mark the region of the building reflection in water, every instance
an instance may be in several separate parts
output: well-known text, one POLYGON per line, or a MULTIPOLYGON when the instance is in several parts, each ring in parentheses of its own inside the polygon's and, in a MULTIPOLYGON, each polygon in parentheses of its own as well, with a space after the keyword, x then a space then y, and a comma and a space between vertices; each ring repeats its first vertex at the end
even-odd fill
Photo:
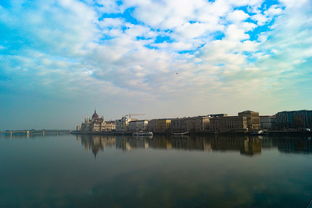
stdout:
POLYGON ((115 136, 76 136, 76 139, 81 142, 82 146, 87 150, 91 150, 93 153, 95 157, 99 151, 103 151, 106 147, 114 147, 116 143, 116 139, 115 136))
POLYGON ((202 137, 191 137, 185 136, 181 137, 165 136, 158 136, 151 138, 130 137, 124 136, 76 136, 76 138, 86 150, 91 151, 96 156, 99 151, 103 151, 107 148, 116 148, 125 151, 129 151, 139 149, 153 149, 172 150, 170 149, 189 151, 236 151, 243 155, 252 156, 261 153, 262 149, 266 149, 275 148, 284 153, 312 153, 312 142, 311 138, 291 137, 263 137, 235 136, 202 137))
POLYGON ((312 142, 311 138, 293 137, 261 137, 239 136, 233 136, 193 137, 185 136, 181 137, 167 136, 157 136, 152 138, 121 136, 76 136, 77 140, 80 141, 84 148, 93 152, 95 157, 99 151, 103 151, 107 148, 116 148, 125 151, 129 151, 139 149, 153 149, 172 150, 170 149, 189 151, 236 151, 243 155, 249 156, 253 156, 261 153, 262 149, 266 149, 275 148, 284 153, 312 153, 312 142))

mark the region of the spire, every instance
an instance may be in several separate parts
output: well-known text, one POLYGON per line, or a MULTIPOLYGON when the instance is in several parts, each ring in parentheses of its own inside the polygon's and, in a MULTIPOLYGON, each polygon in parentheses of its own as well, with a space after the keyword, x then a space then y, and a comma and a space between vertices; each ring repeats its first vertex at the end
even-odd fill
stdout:
POLYGON ((96 108, 92 116, 92 121, 94 119, 98 119, 99 117, 97 113, 96 112, 96 108))

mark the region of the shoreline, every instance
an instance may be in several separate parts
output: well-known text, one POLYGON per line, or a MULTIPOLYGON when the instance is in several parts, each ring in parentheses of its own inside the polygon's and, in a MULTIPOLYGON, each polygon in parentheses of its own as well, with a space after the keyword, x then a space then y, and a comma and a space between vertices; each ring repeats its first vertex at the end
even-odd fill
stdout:
MULTIPOLYGON (((162 133, 157 133, 153 132, 154 135, 173 136, 179 137, 180 136, 203 136, 208 135, 206 136, 219 135, 241 135, 252 136, 256 136, 277 135, 275 136, 281 135, 285 135, 312 136, 312 132, 294 131, 268 131, 263 133, 245 132, 191 132, 185 135, 174 135, 170 132, 162 133)), ((132 132, 86 132, 72 131, 71 134, 76 135, 91 135, 110 136, 132 136, 132 132)))

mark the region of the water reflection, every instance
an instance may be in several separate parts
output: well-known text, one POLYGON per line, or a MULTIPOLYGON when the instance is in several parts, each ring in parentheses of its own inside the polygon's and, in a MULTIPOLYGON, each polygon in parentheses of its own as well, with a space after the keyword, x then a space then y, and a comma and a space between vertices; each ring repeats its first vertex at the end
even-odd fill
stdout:
POLYGON ((129 151, 139 149, 151 149, 174 150, 197 151, 236 151, 243 155, 249 156, 253 156, 261 153, 262 149, 277 148, 280 152, 287 153, 312 153, 312 142, 311 138, 291 137, 260 137, 238 136, 229 136, 207 137, 177 137, 159 136, 151 138, 130 137, 120 136, 76 136, 76 139, 81 142, 85 149, 92 151, 95 156, 100 151, 102 151, 106 148, 116 148, 125 151, 129 151))
POLYGON ((12 208, 19 207, 73 207, 77 208, 84 207, 152 207, 162 207, 175 208, 192 207, 237 208, 306 207, 312 196, 311 192, 312 188, 311 175, 312 170, 311 155, 303 155, 312 153, 312 138, 296 137, 249 137, 245 136, 193 137, 163 137, 144 138, 105 136, 69 136, 48 136, 31 139, 21 137, 15 138, 0 137, 0 207, 12 208), (97 157, 96 161, 92 158, 92 154, 97 157))
POLYGON ((114 147, 116 144, 116 137, 114 136, 76 136, 76 139, 81 142, 81 143, 84 147, 87 150, 91 150, 93 153, 95 157, 99 151, 103 151, 105 147, 114 147))

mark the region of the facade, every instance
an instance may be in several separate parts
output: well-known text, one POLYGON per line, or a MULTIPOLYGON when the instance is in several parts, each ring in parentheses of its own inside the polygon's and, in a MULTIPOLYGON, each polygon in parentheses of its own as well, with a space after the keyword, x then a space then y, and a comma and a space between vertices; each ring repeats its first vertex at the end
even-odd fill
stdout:
POLYGON ((186 127, 187 131, 192 132, 202 132, 206 130, 208 130, 209 126, 210 120, 208 116, 199 116, 195 117, 190 117, 186 119, 186 127))
POLYGON ((82 132, 109 132, 114 130, 115 128, 115 123, 110 121, 105 122, 104 119, 104 117, 99 117, 95 110, 94 112, 91 119, 87 118, 85 120, 81 125, 79 129, 79 125, 76 129, 82 132))
POLYGON ((104 126, 102 127, 102 131, 108 131, 106 132, 111 131, 115 131, 116 129, 116 125, 115 121, 104 121, 104 126))
POLYGON ((150 120, 148 124, 148 131, 150 131, 154 133, 169 133, 170 131, 171 123, 171 119, 152 119, 154 120, 150 120))
POLYGON ((275 116, 273 127, 276 129, 282 129, 301 128, 312 128, 312 110, 302 110, 298 111, 290 111, 278 112, 275 116))
POLYGON ((242 117, 246 117, 247 119, 247 125, 248 131, 250 131, 259 130, 260 128, 260 119, 259 114, 260 113, 251 111, 247 110, 249 111, 245 111, 238 113, 238 116, 242 117))
POLYGON ((210 118, 210 124, 209 129, 210 131, 223 133, 230 132, 245 132, 248 130, 247 119, 246 117, 240 116, 226 116, 224 117, 218 117, 210 118))
POLYGON ((127 132, 128 130, 129 122, 136 120, 138 119, 129 118, 131 117, 127 116, 123 116, 121 119, 117 120, 116 121, 116 131, 119 132, 127 132))
POLYGON ((260 116, 260 128, 263 129, 272 129, 272 127, 274 116, 260 116))
POLYGON ((176 119, 172 119, 171 122, 171 127, 170 125, 171 132, 175 133, 179 133, 187 131, 187 129, 186 122, 187 118, 174 118, 176 119))
POLYGON ((210 117, 208 116, 197 116, 195 117, 188 117, 172 119, 171 122, 171 132, 176 133, 180 133, 188 131, 193 133, 195 132, 197 133, 202 132, 206 130, 208 130, 209 126, 210 117))
POLYGON ((129 122, 128 131, 131 132, 136 132, 145 131, 147 130, 148 122, 147 120, 134 120, 136 121, 131 121, 129 122))

